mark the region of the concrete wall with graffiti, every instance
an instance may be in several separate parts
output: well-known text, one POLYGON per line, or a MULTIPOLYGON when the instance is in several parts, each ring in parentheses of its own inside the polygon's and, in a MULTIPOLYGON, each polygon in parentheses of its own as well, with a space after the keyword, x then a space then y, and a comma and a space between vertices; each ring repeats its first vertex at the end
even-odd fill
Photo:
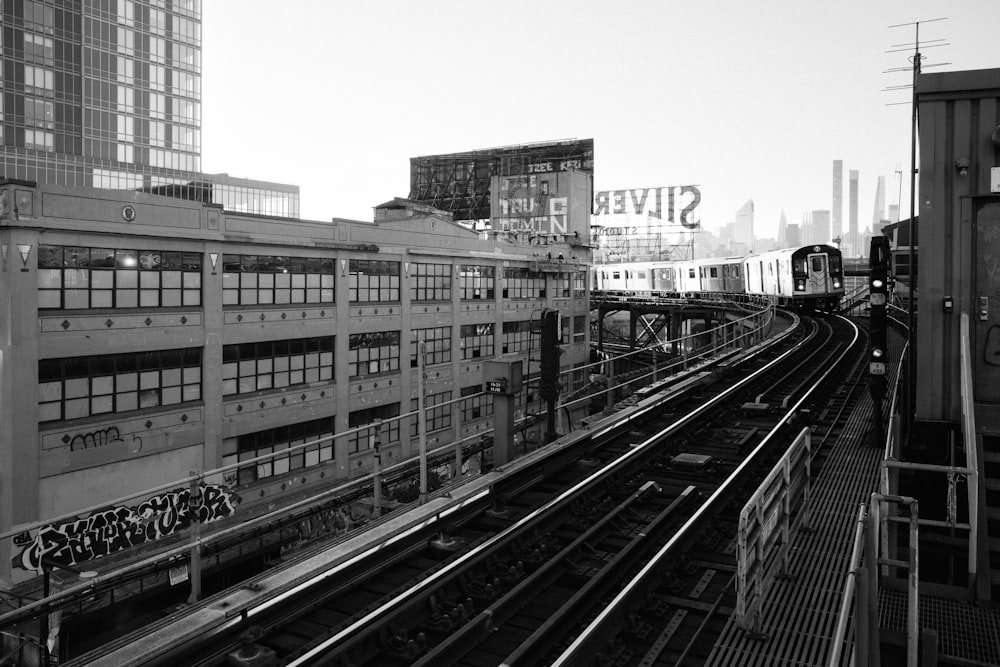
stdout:
MULTIPOLYGON (((150 497, 134 505, 119 505, 96 511, 86 516, 60 523, 47 525, 35 531, 23 533, 13 538, 13 569, 40 572, 43 558, 49 563, 77 567, 95 559, 150 542, 186 529, 191 525, 192 513, 189 505, 190 489, 181 488, 150 497)), ((234 515, 241 498, 225 486, 214 484, 202 485, 202 502, 197 515, 200 522, 207 523, 234 515)))
POLYGON ((503 240, 516 245, 534 245, 546 243, 555 235, 560 240, 572 239, 583 244, 587 243, 590 231, 590 214, 592 179, 590 174, 580 171, 554 169, 531 174, 495 176, 491 189, 493 194, 492 203, 491 228, 503 240))

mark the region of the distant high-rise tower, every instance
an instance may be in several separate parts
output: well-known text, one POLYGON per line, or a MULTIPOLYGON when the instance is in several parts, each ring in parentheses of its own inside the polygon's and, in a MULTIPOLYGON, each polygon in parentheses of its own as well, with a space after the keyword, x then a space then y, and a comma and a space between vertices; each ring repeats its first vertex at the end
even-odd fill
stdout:
POLYGON ((31 0, 5 0, 2 4, 4 62, 1 149, 3 176, 45 184, 116 189, 138 189, 222 204, 227 210, 292 217, 299 217, 299 187, 201 173, 201 0, 119 0, 115 2, 31 0))
POLYGON ((787 242, 787 232, 788 226, 785 212, 782 208, 778 228, 778 236, 777 241, 779 248, 783 248, 790 247, 787 242))
POLYGON ((872 231, 880 230, 882 222, 885 218, 885 176, 878 176, 877 185, 872 222, 872 231))
POLYGON ((734 234, 734 251, 738 254, 749 254, 753 252, 754 248, 754 203, 752 199, 746 202, 736 213, 735 217, 734 234))
POLYGON ((811 217, 811 237, 809 242, 826 244, 831 242, 831 212, 828 210, 813 210, 811 217))
POLYGON ((858 231, 858 194, 859 170, 849 170, 849 230, 847 240, 850 256, 857 257, 865 255, 867 251, 861 247, 860 237, 858 231))
POLYGON ((843 194, 843 160, 833 160, 833 185, 832 208, 832 233, 834 237, 841 237, 843 230, 842 220, 843 206, 842 196, 843 194))

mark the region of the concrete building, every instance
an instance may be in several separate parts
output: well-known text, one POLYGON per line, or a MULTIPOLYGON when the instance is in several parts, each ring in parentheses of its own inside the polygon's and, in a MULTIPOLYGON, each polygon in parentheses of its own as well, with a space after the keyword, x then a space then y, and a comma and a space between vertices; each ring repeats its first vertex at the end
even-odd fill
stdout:
MULTIPOLYGON (((503 354, 521 359, 529 383, 518 399, 516 416, 523 422, 544 411, 536 390, 540 342, 536 322, 544 308, 558 308, 562 323, 562 365, 578 366, 588 361, 588 250, 571 232, 589 227, 589 174, 563 175, 585 194, 581 203, 568 201, 562 222, 570 234, 536 237, 524 247, 468 229, 432 207, 398 198, 376 208, 375 222, 334 219, 332 223, 234 213, 215 205, 151 195, 5 181, 0 187, 0 351, 0 532, 133 496, 121 516, 137 514, 146 490, 233 463, 233 470, 206 478, 230 512, 232 493, 251 503, 280 503, 285 494, 319 489, 372 468, 375 429, 352 430, 383 419, 382 462, 391 465, 416 452, 417 342, 426 343, 427 444, 432 452, 491 428, 492 396, 484 393, 483 362, 503 354), (240 466, 240 462, 312 442, 296 452, 240 466)), ((91 526, 87 512, 51 524, 42 537, 33 529, 0 543, 0 582, 5 588, 37 573, 41 556, 56 554, 68 566, 133 545, 125 525, 91 526)), ((582 372, 560 378, 567 392, 584 381, 582 372)), ((527 442, 537 437, 540 425, 522 431, 527 442)))
POLYGON ((201 0, 119 0, 115 2, 55 2, 51 0, 5 0, 2 4, 4 81, 0 121, 3 177, 54 185, 145 191, 221 204, 229 211, 297 218, 299 214, 299 187, 201 172, 201 0))
POLYGON ((735 255, 746 255, 754 253, 754 204, 753 200, 749 200, 735 213, 733 249, 735 255))

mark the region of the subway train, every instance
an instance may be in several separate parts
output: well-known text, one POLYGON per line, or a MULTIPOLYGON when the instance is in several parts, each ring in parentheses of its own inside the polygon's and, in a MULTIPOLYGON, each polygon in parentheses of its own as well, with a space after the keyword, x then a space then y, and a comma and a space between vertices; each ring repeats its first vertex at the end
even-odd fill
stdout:
POLYGON ((670 297, 679 297, 701 293, 736 293, 772 296, 778 305, 805 311, 832 311, 844 293, 843 264, 840 249, 829 245, 812 245, 747 256, 674 261, 623 263, 594 265, 591 269, 591 290, 670 297))

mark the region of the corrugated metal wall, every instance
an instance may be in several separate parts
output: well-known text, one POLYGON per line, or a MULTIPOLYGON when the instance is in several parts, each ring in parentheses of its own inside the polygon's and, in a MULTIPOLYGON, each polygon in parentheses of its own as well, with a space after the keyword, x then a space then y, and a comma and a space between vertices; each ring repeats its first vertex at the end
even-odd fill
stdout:
POLYGON ((919 236, 916 419, 957 422, 961 419, 960 372, 960 313, 969 313, 971 327, 970 342, 982 430, 1000 430, 1000 195, 990 194, 990 168, 1000 166, 1000 130, 1000 69, 994 69, 920 75, 917 87, 919 106, 919 236), (952 297, 955 308, 945 311, 945 297, 952 297))

